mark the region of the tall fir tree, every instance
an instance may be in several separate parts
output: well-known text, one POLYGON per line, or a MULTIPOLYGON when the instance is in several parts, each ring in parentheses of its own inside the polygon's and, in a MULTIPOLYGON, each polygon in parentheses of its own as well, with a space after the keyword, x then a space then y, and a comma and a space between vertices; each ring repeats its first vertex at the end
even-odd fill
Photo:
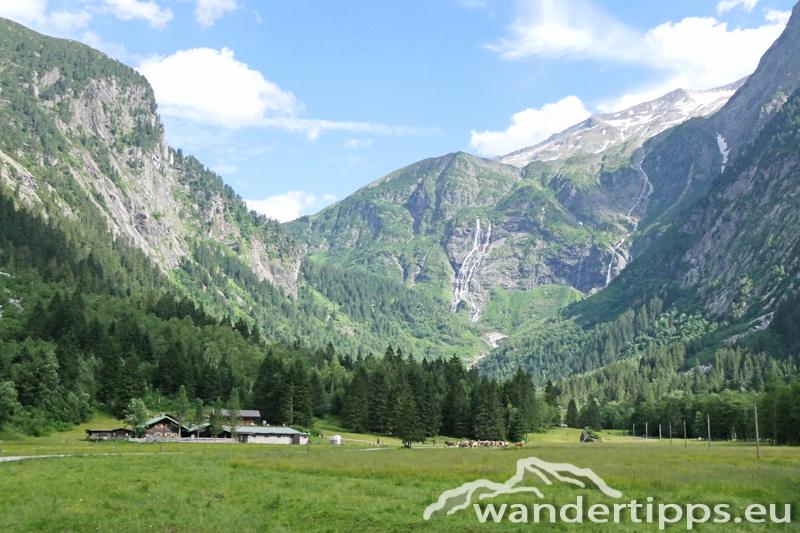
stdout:
POLYGON ((568 405, 565 420, 566 425, 572 428, 579 428, 579 415, 576 403, 574 399, 571 399, 568 405))

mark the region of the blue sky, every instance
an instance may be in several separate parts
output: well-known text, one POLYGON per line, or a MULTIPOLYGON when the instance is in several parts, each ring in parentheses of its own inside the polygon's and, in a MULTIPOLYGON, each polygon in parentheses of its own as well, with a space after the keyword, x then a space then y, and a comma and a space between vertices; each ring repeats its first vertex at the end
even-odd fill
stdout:
POLYGON ((649 2, 614 0, 438 0, 395 2, 366 1, 124 0, 0 0, 0 14, 50 35, 80 40, 142 71, 153 84, 170 145, 190 153, 215 170, 258 210, 281 220, 316 211, 392 171, 422 159, 461 150, 488 158, 529 146, 597 112, 620 109, 679 88, 707 89, 729 83, 755 70, 758 59, 780 33, 794 4, 786 0, 740 0, 649 2))

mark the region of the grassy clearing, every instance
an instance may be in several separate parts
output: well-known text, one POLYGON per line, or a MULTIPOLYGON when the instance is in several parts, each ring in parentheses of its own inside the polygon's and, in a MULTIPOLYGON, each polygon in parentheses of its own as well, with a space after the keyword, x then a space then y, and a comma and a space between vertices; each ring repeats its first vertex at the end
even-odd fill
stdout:
MULTIPOLYGON (((705 443, 676 441, 651 441, 624 439, 605 434, 602 444, 583 445, 575 442, 578 430, 556 430, 546 435, 536 435, 521 449, 389 449, 369 452, 357 446, 274 446, 209 446, 208 451, 195 453, 92 456, 38 459, 0 464, 0 531, 377 531, 515 531, 527 526, 508 523, 480 525, 472 508, 449 516, 435 514, 428 523, 422 519, 423 510, 444 491, 481 478, 501 482, 512 476, 518 459, 535 456, 550 462, 565 462, 594 469, 610 486, 623 492, 622 502, 653 497, 656 503, 728 503, 735 514, 751 503, 793 503, 796 517, 799 503, 800 449, 764 447, 761 461, 756 460, 754 447, 715 443, 709 453, 705 443)), ((564 483, 542 488, 548 502, 561 506, 581 495, 590 503, 619 503, 591 489, 580 489, 564 483)), ((528 524, 553 530, 620 531, 658 530, 657 525, 631 524, 628 520, 619 525, 528 524)), ((735 531, 796 531, 797 527, 737 524, 735 531)), ((521 494, 495 499, 493 503, 541 503, 533 496, 521 494)), ((732 531, 731 525, 709 523, 694 527, 700 531, 732 531)))

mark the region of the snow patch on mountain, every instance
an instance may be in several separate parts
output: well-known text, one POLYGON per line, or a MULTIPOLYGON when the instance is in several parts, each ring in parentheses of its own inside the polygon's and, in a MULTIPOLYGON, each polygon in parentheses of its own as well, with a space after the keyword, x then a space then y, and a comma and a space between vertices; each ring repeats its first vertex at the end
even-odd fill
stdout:
POLYGON ((725 168, 727 164, 730 151, 730 149, 725 139, 721 134, 717 133, 717 141, 720 152, 723 157, 721 168, 721 172, 724 173, 725 168))
POLYGON ((494 158, 495 160, 521 168, 534 161, 549 161, 568 158, 580 154, 597 154, 633 139, 640 144, 650 138, 691 118, 711 115, 720 109, 746 80, 746 78, 729 85, 705 91, 678 89, 658 99, 642 103, 625 110, 611 113, 593 115, 586 120, 552 136, 537 145, 494 158))

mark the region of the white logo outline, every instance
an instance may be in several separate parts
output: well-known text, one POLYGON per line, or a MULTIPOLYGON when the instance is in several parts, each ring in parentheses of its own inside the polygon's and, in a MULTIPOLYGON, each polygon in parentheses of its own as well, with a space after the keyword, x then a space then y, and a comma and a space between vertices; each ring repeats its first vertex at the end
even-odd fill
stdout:
POLYGON ((580 468, 568 463, 550 463, 535 457, 517 460, 517 467, 515 475, 503 483, 482 479, 464 484, 457 488, 448 490, 442 493, 436 502, 428 506, 424 511, 423 518, 428 521, 434 512, 447 508, 446 512, 449 516, 460 510, 466 509, 472 501, 472 497, 477 490, 484 489, 490 491, 479 495, 477 499, 493 498, 500 495, 527 492, 535 493, 539 498, 544 498, 543 494, 537 487, 516 486, 524 480, 526 473, 536 474, 546 485, 552 485, 552 481, 544 473, 548 473, 556 480, 574 484, 582 488, 586 487, 585 483, 572 477, 563 476, 558 472, 567 472, 576 477, 587 479, 597 486, 605 495, 615 498, 623 497, 621 492, 608 486, 603 479, 588 468, 580 468), (453 499, 464 499, 463 503, 452 503, 453 499))

